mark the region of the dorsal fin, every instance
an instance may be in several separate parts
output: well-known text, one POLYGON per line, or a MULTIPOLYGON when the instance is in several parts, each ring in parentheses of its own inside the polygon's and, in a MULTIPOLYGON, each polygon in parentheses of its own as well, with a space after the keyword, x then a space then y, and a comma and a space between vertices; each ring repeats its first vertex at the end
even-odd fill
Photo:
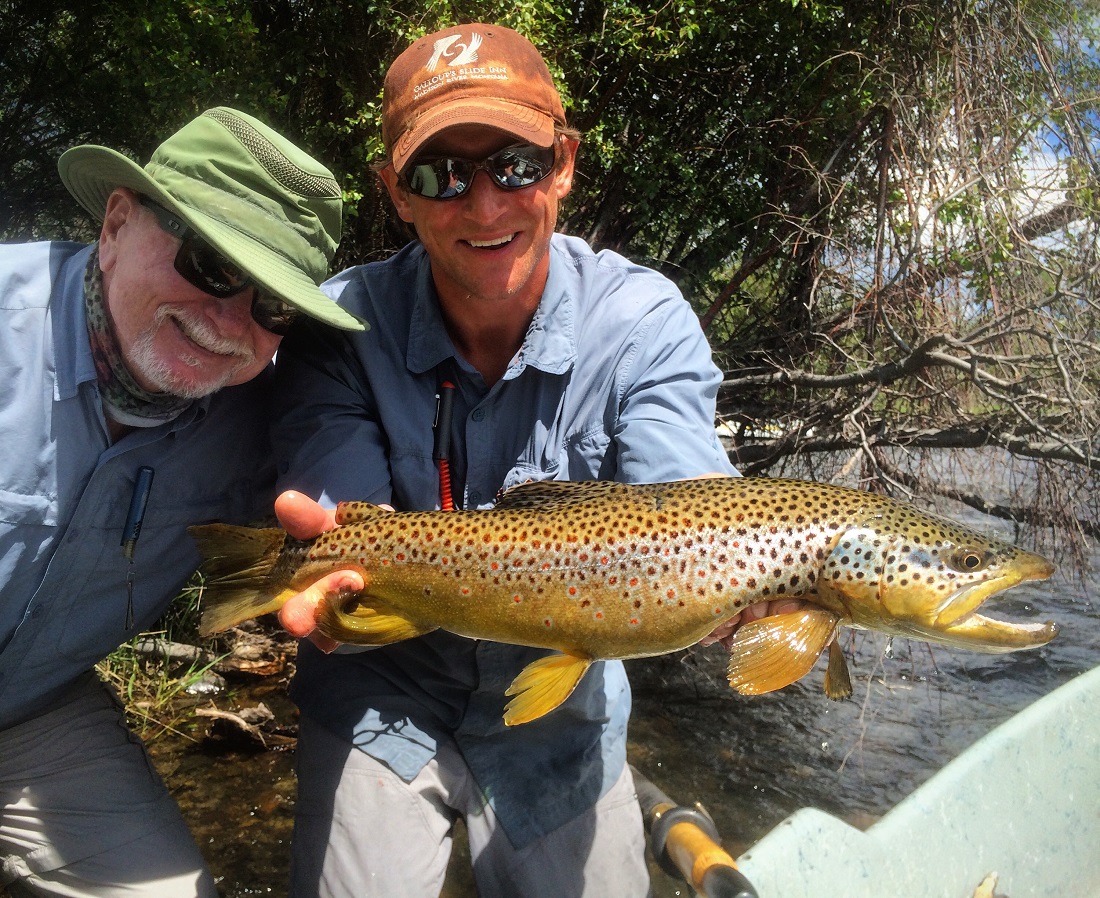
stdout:
POLYGON ((549 507, 599 501, 620 501, 630 498, 629 489, 623 484, 610 481, 547 481, 526 482, 507 489, 500 494, 495 507, 502 510, 533 509, 545 509, 549 507))
POLYGON ((335 514, 337 524, 341 525, 372 520, 384 511, 378 506, 366 502, 355 501, 338 503, 335 514))

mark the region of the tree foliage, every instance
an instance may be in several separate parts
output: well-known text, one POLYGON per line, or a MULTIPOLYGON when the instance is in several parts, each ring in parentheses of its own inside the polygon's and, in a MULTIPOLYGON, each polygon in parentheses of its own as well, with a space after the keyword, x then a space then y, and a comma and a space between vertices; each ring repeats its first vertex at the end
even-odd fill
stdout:
MULTIPOLYGON (((1094 528, 1098 444, 1097 131, 1096 0, 834 0, 780 0, 765 4, 728 4, 714 0, 477 2, 334 0, 129 0, 81 2, 0 0, 0 233, 9 238, 71 234, 79 214, 55 178, 56 157, 66 146, 92 140, 145 159, 157 141, 203 108, 224 103, 258 114, 333 165, 350 201, 338 265, 384 257, 408 238, 368 168, 381 151, 378 120, 382 79, 389 61, 414 37, 456 22, 495 21, 521 30, 542 50, 560 83, 572 121, 585 133, 579 175, 560 227, 662 270, 676 281, 698 310, 727 375, 719 405, 740 464, 747 472, 780 471, 793 460, 823 479, 851 471, 866 486, 927 492, 942 486, 923 466, 931 451, 995 447, 1027 462, 1040 491, 999 511, 1080 534, 1094 528)), ((983 496, 957 494, 980 507, 983 496)))

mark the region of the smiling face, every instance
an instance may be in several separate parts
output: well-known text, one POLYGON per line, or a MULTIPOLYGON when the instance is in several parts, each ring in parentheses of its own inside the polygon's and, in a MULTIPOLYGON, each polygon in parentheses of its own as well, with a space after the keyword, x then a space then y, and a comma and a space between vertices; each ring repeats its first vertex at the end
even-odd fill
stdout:
POLYGON ((191 399, 207 395, 225 386, 242 383, 255 377, 270 361, 281 339, 258 325, 251 316, 253 287, 227 299, 218 299, 196 288, 176 272, 173 262, 181 241, 162 230, 153 213, 142 206, 136 193, 120 188, 110 196, 100 239, 100 264, 107 307, 125 364, 140 386, 153 393, 164 392, 191 399))
MULTIPOLYGON (((571 189, 577 140, 559 138, 558 161, 552 175, 529 187, 509 192, 497 187, 484 171, 478 171, 467 193, 448 200, 426 199, 403 189, 391 165, 380 172, 400 217, 413 225, 429 256, 435 285, 443 304, 470 300, 519 301, 532 310, 538 303, 548 275, 550 240, 556 226, 559 204, 571 189)), ((449 156, 479 161, 516 142, 516 137, 486 126, 459 126, 441 133, 422 148, 422 156, 449 156)))

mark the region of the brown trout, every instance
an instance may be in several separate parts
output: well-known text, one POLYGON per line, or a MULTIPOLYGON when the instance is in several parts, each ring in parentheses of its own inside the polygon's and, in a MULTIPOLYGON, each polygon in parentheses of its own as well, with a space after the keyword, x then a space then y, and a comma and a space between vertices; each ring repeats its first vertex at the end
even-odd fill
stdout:
POLYGON ((852 692, 843 654, 832 638, 840 625, 995 653, 1040 646, 1057 635, 1056 623, 1012 624, 975 613, 988 598, 1023 581, 1047 579, 1055 569, 1048 560, 881 495, 814 482, 732 477, 633 486, 610 482, 534 482, 506 491, 491 511, 391 512, 362 502, 338 506, 336 528, 309 542, 296 541, 279 529, 255 529, 216 524, 190 527, 204 557, 203 632, 217 632, 250 617, 276 610, 291 596, 332 570, 357 569, 367 585, 361 593, 321 602, 318 629, 341 642, 382 646, 441 628, 463 636, 558 650, 526 667, 509 687, 505 723, 519 724, 541 716, 564 702, 594 660, 651 656, 686 648, 749 605, 769 599, 798 598, 809 604, 796 613, 769 616, 737 629, 731 654, 728 680, 741 694, 757 694, 784 687, 805 675, 831 643, 825 692, 838 699, 852 692))

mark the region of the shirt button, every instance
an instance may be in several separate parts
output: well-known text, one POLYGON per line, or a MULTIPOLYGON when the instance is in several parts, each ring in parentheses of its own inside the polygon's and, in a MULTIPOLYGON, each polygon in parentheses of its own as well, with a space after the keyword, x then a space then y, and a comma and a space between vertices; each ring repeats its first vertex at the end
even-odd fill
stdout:
POLYGON ((476 508, 480 502, 481 498, 480 494, 475 491, 470 493, 469 497, 470 503, 472 507, 476 508))
POLYGON ((471 417, 475 422, 479 422, 483 420, 485 416, 485 413, 483 409, 479 408, 474 410, 471 417))

